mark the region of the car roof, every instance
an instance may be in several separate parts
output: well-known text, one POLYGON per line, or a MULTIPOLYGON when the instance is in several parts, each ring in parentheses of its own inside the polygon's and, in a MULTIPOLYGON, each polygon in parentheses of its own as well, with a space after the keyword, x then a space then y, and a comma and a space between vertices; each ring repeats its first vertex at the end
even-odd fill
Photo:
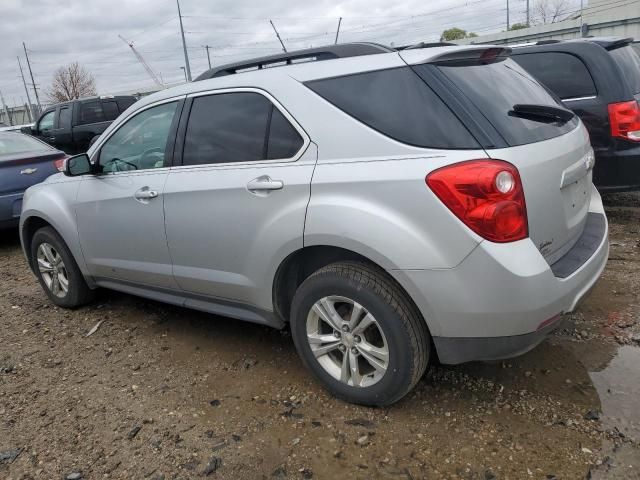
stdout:
POLYGON ((393 52, 395 49, 380 44, 368 42, 353 42, 293 51, 261 57, 254 58, 222 65, 216 67, 208 70, 199 75, 194 81, 198 81, 223 76, 240 73, 245 70, 257 69, 259 70, 281 66, 283 62, 287 65, 310 61, 318 61, 367 55, 393 52))
MULTIPOLYGON (((458 52, 473 52, 496 48, 510 53, 510 47, 491 45, 437 45, 425 44, 424 48, 419 46, 398 50, 378 45, 369 53, 322 59, 322 61, 307 61, 300 63, 288 63, 266 68, 258 68, 256 64, 278 58, 286 58, 285 54, 254 59, 227 65, 226 68, 232 68, 237 71, 233 74, 227 73, 166 89, 144 97, 135 104, 136 111, 150 104, 168 99, 199 92, 217 89, 247 87, 260 88, 264 84, 276 78, 281 78, 290 81, 292 77, 300 82, 343 75, 360 71, 370 71, 403 66, 410 64, 426 63, 434 59, 458 52), (254 68, 248 71, 240 71, 239 64, 254 68), (388 51, 380 51, 385 47, 388 51)), ((310 50, 288 52, 288 56, 293 58, 301 52, 306 55, 310 50)), ((325 47, 313 50, 322 51, 325 47)))

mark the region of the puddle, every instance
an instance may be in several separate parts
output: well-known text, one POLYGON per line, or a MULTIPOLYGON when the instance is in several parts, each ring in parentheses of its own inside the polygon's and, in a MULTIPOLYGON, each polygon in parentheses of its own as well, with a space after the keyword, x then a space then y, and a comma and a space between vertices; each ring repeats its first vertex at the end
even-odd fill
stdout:
POLYGON ((607 366, 602 371, 589 372, 590 377, 597 391, 601 401, 603 426, 607 429, 616 427, 627 436, 640 440, 640 348, 632 346, 622 346, 607 366))

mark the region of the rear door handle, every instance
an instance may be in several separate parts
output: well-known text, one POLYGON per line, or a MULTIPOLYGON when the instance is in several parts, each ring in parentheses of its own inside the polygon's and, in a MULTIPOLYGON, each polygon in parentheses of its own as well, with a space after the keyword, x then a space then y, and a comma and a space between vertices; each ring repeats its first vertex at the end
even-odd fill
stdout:
POLYGON ((135 199, 143 202, 144 203, 149 200, 158 197, 158 192, 154 190, 149 189, 149 187, 145 186, 136 191, 134 195, 135 199))
POLYGON ((285 183, 281 180, 275 180, 267 175, 263 175, 252 180, 248 182, 247 187, 248 191, 252 193, 257 193, 283 189, 285 183))

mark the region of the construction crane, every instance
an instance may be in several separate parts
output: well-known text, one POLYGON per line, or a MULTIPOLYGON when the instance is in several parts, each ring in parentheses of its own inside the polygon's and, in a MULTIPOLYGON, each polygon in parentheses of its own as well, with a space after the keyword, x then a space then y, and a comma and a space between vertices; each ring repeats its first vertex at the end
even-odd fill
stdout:
POLYGON ((152 79, 159 87, 164 88, 164 84, 162 82, 155 73, 146 62, 139 52, 135 49, 133 43, 128 41, 122 36, 118 35, 119 38, 129 46, 137 59, 142 65, 145 69, 148 74, 152 79))

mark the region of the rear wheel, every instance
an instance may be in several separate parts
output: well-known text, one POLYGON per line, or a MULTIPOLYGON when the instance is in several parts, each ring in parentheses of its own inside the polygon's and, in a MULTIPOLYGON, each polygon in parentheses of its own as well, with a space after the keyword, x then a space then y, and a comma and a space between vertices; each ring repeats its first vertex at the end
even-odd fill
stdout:
POLYGON ((398 400, 411 390, 426 370, 430 351, 430 340, 425 322, 401 289, 382 271, 363 263, 345 262, 329 265, 317 271, 304 281, 296 293, 292 304, 291 327, 295 345, 304 363, 334 395, 347 401, 367 405, 388 405, 398 400))
POLYGON ((31 257, 35 267, 36 275, 43 289, 52 302, 61 307, 68 308, 74 308, 87 303, 93 299, 94 293, 87 285, 70 251, 60 236, 51 227, 45 227, 38 230, 33 237, 31 247, 31 257))

